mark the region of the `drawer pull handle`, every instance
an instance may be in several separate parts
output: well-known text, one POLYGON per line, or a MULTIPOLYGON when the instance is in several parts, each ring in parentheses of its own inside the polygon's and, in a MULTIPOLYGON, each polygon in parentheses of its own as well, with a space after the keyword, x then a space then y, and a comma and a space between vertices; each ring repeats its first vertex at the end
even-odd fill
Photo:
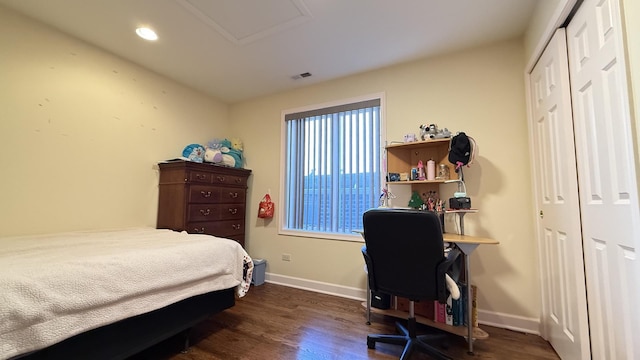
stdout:
POLYGON ((205 232, 205 228, 203 227, 199 229, 198 228, 194 228, 194 233, 203 234, 205 232))
POLYGON ((195 174, 196 178, 202 180, 206 179, 206 174, 195 174))
POLYGON ((236 198, 238 197, 238 193, 236 192, 230 192, 229 195, 231 198, 236 198))
POLYGON ((217 176, 218 181, 223 182, 224 182, 225 178, 224 176, 217 176))
POLYGON ((235 182, 239 184, 240 182, 241 184, 242 179, 241 178, 237 178, 236 177, 235 182))
POLYGON ((234 230, 240 230, 241 226, 240 224, 233 224, 232 226, 234 230))
POLYGON ((206 191, 208 192, 202 191, 201 190, 201 195, 206 198, 209 198, 211 195, 211 191, 206 191))
POLYGON ((237 213, 238 209, 236 208, 230 208, 228 209, 230 213, 235 215, 237 213))
POLYGON ((201 215, 206 216, 210 215, 211 212, 210 209, 207 208, 206 210, 204 209, 200 209, 200 211, 201 215))

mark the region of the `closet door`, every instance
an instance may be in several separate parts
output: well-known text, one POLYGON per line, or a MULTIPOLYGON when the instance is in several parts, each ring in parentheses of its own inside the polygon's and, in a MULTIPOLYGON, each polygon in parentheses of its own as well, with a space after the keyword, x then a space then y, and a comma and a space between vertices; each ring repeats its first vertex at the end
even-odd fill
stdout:
POLYGON ((536 203, 538 215, 537 229, 542 277, 543 297, 542 332, 562 359, 588 359, 590 354, 583 256, 579 212, 578 189, 573 131, 569 76, 565 30, 558 29, 529 77, 531 113, 530 123, 536 194, 536 203))
POLYGON ((637 176, 635 166, 626 68, 623 47, 623 38, 618 0, 585 0, 567 28, 579 184, 592 350, 593 359, 640 359, 640 342, 637 335, 640 331, 640 267, 638 256, 640 245, 640 221, 637 176))

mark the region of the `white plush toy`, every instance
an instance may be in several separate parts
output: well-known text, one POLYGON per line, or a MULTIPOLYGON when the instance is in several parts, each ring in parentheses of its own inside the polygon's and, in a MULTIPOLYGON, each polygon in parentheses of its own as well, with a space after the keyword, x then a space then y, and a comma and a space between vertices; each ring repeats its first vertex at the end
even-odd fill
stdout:
POLYGON ((230 167, 235 167, 236 161, 233 156, 226 154, 229 152, 229 148, 224 146, 217 149, 207 148, 204 155, 204 161, 208 162, 221 164, 230 167))
POLYGON ((219 163, 223 161, 223 157, 221 152, 219 149, 215 149, 207 148, 204 154, 204 161, 206 162, 215 163, 219 163))

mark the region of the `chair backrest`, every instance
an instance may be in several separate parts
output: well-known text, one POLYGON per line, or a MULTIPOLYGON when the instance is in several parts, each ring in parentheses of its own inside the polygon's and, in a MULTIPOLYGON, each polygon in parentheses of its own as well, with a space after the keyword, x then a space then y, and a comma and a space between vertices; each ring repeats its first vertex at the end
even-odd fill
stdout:
POLYGON ((444 273, 438 274, 438 266, 445 260, 443 239, 440 221, 437 215, 433 212, 398 209, 377 208, 366 211, 363 216, 364 236, 366 247, 363 251, 369 274, 370 286, 372 290, 407 298, 411 300, 439 300, 439 292, 444 291, 444 273))

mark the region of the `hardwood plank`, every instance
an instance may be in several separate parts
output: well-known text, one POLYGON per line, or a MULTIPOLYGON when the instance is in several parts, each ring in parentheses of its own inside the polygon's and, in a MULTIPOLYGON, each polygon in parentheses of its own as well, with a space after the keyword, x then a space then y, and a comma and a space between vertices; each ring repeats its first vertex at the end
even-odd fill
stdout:
MULTIPOLYGON (((266 283, 260 286, 252 287, 247 296, 237 300, 236 306, 212 317, 193 328, 190 334, 191 346, 186 354, 181 352, 184 342, 183 336, 176 336, 132 358, 131 360, 154 359, 178 360, 281 359, 398 359, 402 351, 400 346, 377 344, 374 350, 367 349, 366 336, 370 333, 394 333, 396 318, 372 314, 372 324, 367 326, 365 312, 359 301, 266 283)), ((455 359, 511 359, 515 360, 542 359, 560 359, 550 345, 541 337, 483 325, 482 327, 489 335, 488 339, 474 341, 474 355, 467 355, 465 338, 449 334, 445 343, 439 345, 440 349, 455 359)), ((419 333, 435 332, 439 330, 420 325, 419 333)), ((429 359, 423 354, 414 354, 413 359, 429 359)))

